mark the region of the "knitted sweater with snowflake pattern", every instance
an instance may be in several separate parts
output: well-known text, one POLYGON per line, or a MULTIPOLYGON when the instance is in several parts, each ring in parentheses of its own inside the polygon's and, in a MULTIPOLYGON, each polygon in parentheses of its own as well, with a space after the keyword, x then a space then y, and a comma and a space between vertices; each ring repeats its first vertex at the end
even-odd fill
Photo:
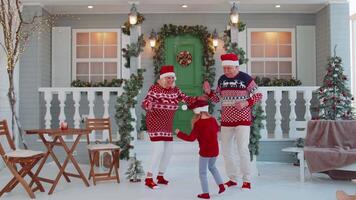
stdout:
POLYGON ((213 91, 208 95, 211 100, 216 103, 221 101, 221 126, 226 126, 230 127, 242 125, 250 126, 252 123, 252 107, 255 103, 259 102, 262 98, 262 94, 257 92, 258 87, 251 76, 246 73, 240 71, 234 78, 229 78, 223 75, 219 78, 216 91, 213 91), (244 101, 245 99, 248 103, 248 106, 240 110, 236 108, 236 103, 239 101, 244 101))
POLYGON ((147 94, 142 103, 143 109, 147 110, 149 103, 152 103, 153 107, 151 111, 147 111, 146 118, 147 132, 149 135, 151 141, 173 141, 173 135, 172 137, 173 127, 173 122, 175 113, 178 108, 178 103, 182 101, 188 104, 190 104, 196 101, 196 97, 190 97, 186 95, 177 87, 169 88, 162 88, 159 84, 155 84, 151 86, 147 94))

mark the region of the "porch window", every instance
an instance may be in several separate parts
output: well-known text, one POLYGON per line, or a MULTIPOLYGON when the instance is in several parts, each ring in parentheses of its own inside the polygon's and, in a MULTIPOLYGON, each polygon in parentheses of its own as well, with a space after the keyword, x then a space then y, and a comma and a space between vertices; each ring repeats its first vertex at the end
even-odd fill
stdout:
POLYGON ((105 80, 110 81, 117 78, 121 78, 120 67, 120 42, 119 44, 120 29, 111 30, 103 29, 99 30, 77 29, 73 31, 73 51, 73 80, 79 80, 91 82, 100 82, 105 80))
POLYGON ((248 29, 248 55, 249 61, 248 66, 248 72, 253 76, 273 78, 289 79, 295 76, 295 55, 294 51, 295 47, 294 36, 294 29, 248 29))

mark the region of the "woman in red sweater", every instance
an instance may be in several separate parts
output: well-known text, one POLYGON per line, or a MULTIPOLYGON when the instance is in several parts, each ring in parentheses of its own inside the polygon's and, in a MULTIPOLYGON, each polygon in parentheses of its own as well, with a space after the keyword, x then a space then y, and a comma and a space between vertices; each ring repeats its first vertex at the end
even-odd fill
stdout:
POLYGON ((189 106, 190 110, 191 108, 195 114, 192 120, 193 129, 189 136, 177 129, 175 131, 177 136, 183 140, 192 142, 193 141, 198 140, 200 149, 199 154, 200 155, 199 162, 199 175, 202 189, 203 193, 198 195, 198 198, 210 199, 207 177, 207 168, 213 176, 216 183, 219 187, 219 194, 225 191, 225 188, 221 177, 218 170, 215 165, 216 160, 219 153, 218 139, 218 135, 219 127, 215 118, 211 116, 208 112, 208 103, 205 101, 199 100, 189 106))
POLYGON ((198 98, 194 97, 188 97, 177 87, 175 87, 175 80, 176 78, 173 66, 162 66, 160 72, 160 78, 157 83, 151 86, 147 94, 142 103, 142 107, 147 111, 146 118, 147 131, 153 146, 153 153, 150 167, 147 171, 147 175, 145 181, 145 185, 152 189, 158 188, 152 177, 154 173, 158 170, 157 183, 167 185, 168 181, 163 176, 169 162, 172 152, 172 144, 173 138, 172 134, 173 130, 173 121, 175 113, 178 108, 178 103, 182 101, 188 104, 192 103, 198 98))

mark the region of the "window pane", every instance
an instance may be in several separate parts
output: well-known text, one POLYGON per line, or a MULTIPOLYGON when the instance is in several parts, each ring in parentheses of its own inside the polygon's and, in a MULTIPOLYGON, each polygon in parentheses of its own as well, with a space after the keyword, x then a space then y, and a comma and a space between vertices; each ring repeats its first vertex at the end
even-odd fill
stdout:
POLYGON ((277 36, 278 38, 278 36, 277 32, 265 32, 265 41, 267 45, 277 45, 278 41, 277 36))
POLYGON ((105 75, 104 80, 111 81, 113 81, 111 80, 118 78, 115 76, 106 76, 105 75))
POLYGON ((270 73, 277 74, 278 72, 278 62, 272 61, 268 61, 264 64, 266 64, 266 73, 270 73))
POLYGON ((279 69, 280 73, 292 73, 292 62, 288 61, 282 61, 280 62, 279 63, 279 69))
POLYGON ((251 44, 264 44, 264 32, 251 32, 251 44))
POLYGON ((278 57, 278 50, 276 45, 266 45, 265 49, 266 53, 266 57, 278 57))
POLYGON ((265 75, 264 77, 270 78, 271 79, 275 79, 276 78, 277 80, 278 76, 277 74, 274 75, 265 75))
POLYGON ((264 46, 252 46, 251 49, 251 53, 252 57, 264 57, 264 46))
POLYGON ((79 45, 89 45, 89 33, 77 33, 76 43, 79 45))
POLYGON ((291 44, 291 32, 279 32, 279 44, 291 44))
POLYGON ((91 35, 91 45, 102 45, 104 40, 104 33, 100 32, 92 32, 91 35))
POLYGON ((91 58, 103 58, 103 46, 92 46, 91 49, 91 58))
POLYGON ((104 44, 108 44, 115 45, 117 44, 117 33, 115 32, 106 32, 105 35, 104 40, 104 44))
POLYGON ((291 46, 289 45, 280 45, 279 48, 279 57, 292 57, 291 46))
POLYGON ((91 76, 91 81, 92 83, 101 82, 103 81, 103 77, 101 76, 91 76))
POLYGON ((117 58, 117 46, 106 46, 105 48, 104 46, 105 54, 105 58, 117 58))
POLYGON ((289 80, 292 78, 292 75, 280 75, 280 79, 284 79, 289 80))
POLYGON ((87 82, 89 82, 89 76, 83 76, 77 75, 76 79, 79 80, 87 82))
POLYGON ((76 73, 79 74, 89 74, 89 63, 87 62, 79 62, 77 63, 76 64, 76 73))
POLYGON ((251 64, 251 72, 254 73, 264 73, 264 62, 260 62, 252 61, 251 64))
POLYGON ((103 74, 103 63, 101 62, 92 62, 90 66, 90 73, 93 74, 103 74))
POLYGON ((89 47, 87 46, 78 46, 76 49, 76 57, 79 58, 89 58, 89 47))
POLYGON ((264 77, 264 74, 262 73, 263 74, 259 73, 253 73, 250 75, 254 78, 256 78, 256 76, 260 77, 264 77))
POLYGON ((105 71, 105 74, 116 74, 117 72, 117 63, 115 62, 106 62, 105 65, 105 69, 104 67, 105 71))

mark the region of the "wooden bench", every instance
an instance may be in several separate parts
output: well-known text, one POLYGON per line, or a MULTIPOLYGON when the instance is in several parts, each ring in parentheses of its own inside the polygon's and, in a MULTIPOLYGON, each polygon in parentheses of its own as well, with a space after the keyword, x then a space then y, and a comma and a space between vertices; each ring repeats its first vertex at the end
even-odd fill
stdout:
POLYGON ((299 171, 300 181, 300 182, 304 182, 305 180, 305 170, 306 164, 305 166, 304 152, 302 147, 286 147, 288 148, 283 148, 282 151, 284 152, 297 153, 297 157, 300 163, 299 171))
MULTIPOLYGON (((305 161, 304 155, 304 151, 302 147, 286 147, 288 148, 283 148, 282 151, 285 152, 293 153, 297 153, 297 157, 300 163, 299 170, 300 182, 304 182, 305 180, 305 169, 307 166, 307 165, 305 161)), ((343 167, 337 168, 334 170, 352 171, 356 171, 356 163, 354 164, 348 165, 343 167)))

